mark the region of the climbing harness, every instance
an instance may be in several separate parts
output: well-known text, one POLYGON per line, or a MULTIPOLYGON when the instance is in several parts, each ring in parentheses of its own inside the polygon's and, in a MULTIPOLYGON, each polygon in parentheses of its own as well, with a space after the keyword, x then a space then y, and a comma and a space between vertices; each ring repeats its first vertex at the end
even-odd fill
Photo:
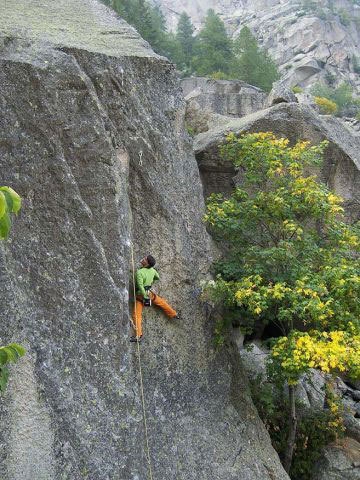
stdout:
MULTIPOLYGON (((146 449, 146 453, 148 465, 148 474, 149 480, 153 480, 152 468, 150 454, 150 450, 148 436, 147 421, 145 404, 145 400, 143 384, 143 379, 141 363, 140 344, 140 339, 136 334, 137 344, 137 350, 139 370, 140 384, 141 399, 142 403, 142 408, 144 428, 144 433, 146 449)), ((135 307, 135 318, 136 316, 136 294, 135 271, 134 259, 133 250, 133 246, 131 242, 132 273, 133 279, 133 284, 135 307)), ((132 320, 132 324, 134 328, 136 333, 136 328, 132 320)), ((142 150, 141 153, 142 156, 142 150)))
POLYGON ((150 295, 151 287, 147 286, 144 287, 144 288, 146 292, 148 292, 149 297, 144 297, 143 304, 144 306, 149 307, 153 304, 152 303, 150 295))

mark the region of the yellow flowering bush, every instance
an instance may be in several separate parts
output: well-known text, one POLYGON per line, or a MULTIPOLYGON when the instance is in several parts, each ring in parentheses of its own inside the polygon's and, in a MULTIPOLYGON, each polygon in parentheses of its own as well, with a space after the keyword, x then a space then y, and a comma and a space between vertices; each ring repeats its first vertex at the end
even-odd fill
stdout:
POLYGON ((277 376, 280 373, 287 379, 288 384, 293 385, 298 382, 300 376, 311 368, 316 368, 326 373, 337 373, 346 372, 352 377, 356 378, 360 377, 360 334, 354 335, 346 331, 340 331, 322 332, 318 331, 302 332, 294 330, 286 337, 279 338, 274 344, 271 351, 271 369, 276 371, 277 376))
POLYGON ((286 471, 290 471, 296 436, 296 412, 294 388, 301 375, 315 368, 327 373, 345 372, 355 378, 360 378, 360 264, 359 256, 360 234, 358 225, 348 225, 345 221, 342 199, 318 180, 316 173, 319 169, 327 142, 314 145, 303 139, 292 145, 287 138, 278 138, 271 132, 260 132, 239 136, 230 133, 221 149, 222 156, 233 162, 238 171, 239 184, 227 199, 219 193, 208 198, 205 220, 214 238, 220 242, 224 255, 214 266, 216 280, 205 286, 204 295, 225 305, 225 321, 236 317, 247 334, 256 326, 269 324, 278 337, 272 346, 269 373, 287 382, 289 394, 289 426, 283 463, 286 471))
POLYGON ((332 115, 337 113, 338 109, 338 107, 336 103, 324 97, 320 97, 316 96, 317 97, 314 97, 315 104, 319 106, 320 110, 320 113, 327 115, 332 115))
POLYGON ((349 321, 359 326, 360 306, 358 300, 360 293, 360 263, 357 255, 360 237, 357 228, 346 224, 343 219, 342 199, 318 180, 315 174, 309 174, 310 170, 319 167, 326 142, 313 146, 307 141, 301 140, 291 146, 287 138, 277 138, 272 132, 260 132, 237 137, 231 133, 220 151, 237 166, 241 175, 241 186, 237 187, 228 199, 219 194, 213 195, 208 199, 205 219, 214 237, 226 245, 226 256, 214 267, 218 276, 215 283, 208 291, 209 295, 225 302, 227 307, 237 309, 243 320, 243 326, 249 328, 256 321, 275 322, 284 335, 300 322, 308 328, 345 330, 349 321))

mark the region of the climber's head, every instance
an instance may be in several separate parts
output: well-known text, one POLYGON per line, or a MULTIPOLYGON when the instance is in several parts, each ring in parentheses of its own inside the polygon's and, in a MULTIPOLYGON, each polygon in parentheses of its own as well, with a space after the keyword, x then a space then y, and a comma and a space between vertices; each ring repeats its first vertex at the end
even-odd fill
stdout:
POLYGON ((156 262, 154 257, 150 255, 149 255, 145 258, 147 258, 148 266, 150 267, 154 267, 154 266, 156 262))
POLYGON ((156 262, 153 256, 149 255, 145 257, 141 260, 141 265, 146 268, 147 267, 152 267, 154 266, 156 262))

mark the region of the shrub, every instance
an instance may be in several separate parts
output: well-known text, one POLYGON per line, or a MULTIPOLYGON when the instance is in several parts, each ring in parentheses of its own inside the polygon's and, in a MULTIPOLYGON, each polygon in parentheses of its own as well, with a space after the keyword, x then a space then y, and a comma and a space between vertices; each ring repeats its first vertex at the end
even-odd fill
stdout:
POLYGON ((195 128, 187 124, 185 124, 186 129, 188 134, 192 137, 195 137, 196 133, 195 128))
POLYGON ((311 90, 312 95, 316 97, 323 97, 335 102, 338 108, 338 113, 341 114, 349 113, 358 103, 358 99, 353 97, 353 89, 351 85, 347 83, 343 82, 338 87, 334 88, 327 85, 318 83, 313 86, 311 90))
POLYGON ((336 104, 336 103, 326 98, 322 97, 315 97, 314 99, 316 104, 320 107, 320 113, 328 115, 332 115, 338 112, 338 108, 336 104))
POLYGON ((330 72, 328 70, 325 75, 325 79, 326 81, 329 85, 333 85, 334 84, 336 80, 336 76, 330 72))
POLYGON ((303 89, 300 86, 296 85, 292 87, 292 89, 293 93, 298 94, 303 93, 303 89))
POLYGON ((351 19, 349 14, 344 8, 340 8, 337 13, 339 17, 341 23, 345 26, 346 26, 350 25, 351 19))
POLYGON ((313 0, 303 0, 302 3, 302 8, 308 13, 312 13, 316 11, 317 9, 317 2, 313 0))
POLYGON ((229 79, 229 76, 223 72, 221 71, 217 71, 210 74, 210 78, 214 79, 215 80, 225 80, 229 79))

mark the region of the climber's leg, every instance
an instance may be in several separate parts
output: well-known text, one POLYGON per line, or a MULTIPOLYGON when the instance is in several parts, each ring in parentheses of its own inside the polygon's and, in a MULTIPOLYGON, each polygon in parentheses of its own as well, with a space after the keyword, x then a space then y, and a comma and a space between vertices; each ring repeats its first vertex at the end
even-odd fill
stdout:
POLYGON ((132 319, 135 326, 134 335, 138 337, 142 337, 142 319, 143 303, 142 298, 138 297, 136 297, 136 303, 134 306, 132 319), (135 307, 136 304, 136 309, 135 307))
POLYGON ((166 301, 158 295, 153 293, 151 293, 151 295, 152 303, 157 306, 161 308, 169 318, 174 318, 177 316, 177 312, 169 305, 168 305, 166 301))

